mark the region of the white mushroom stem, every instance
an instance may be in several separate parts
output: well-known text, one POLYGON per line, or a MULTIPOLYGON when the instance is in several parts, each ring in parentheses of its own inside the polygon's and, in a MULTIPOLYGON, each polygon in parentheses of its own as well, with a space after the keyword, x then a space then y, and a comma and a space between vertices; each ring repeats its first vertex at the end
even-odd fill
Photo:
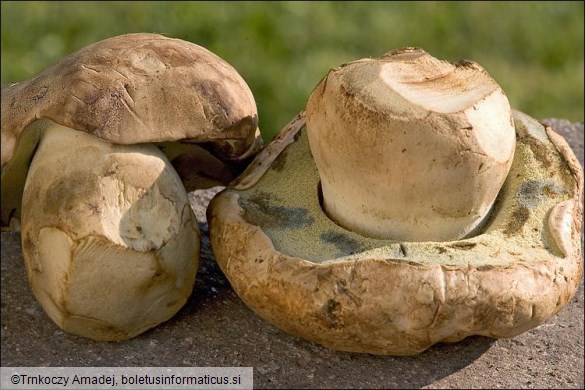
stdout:
POLYGON ((454 64, 436 59, 420 49, 408 48, 392 52, 378 59, 368 59, 357 61, 331 71, 312 93, 307 106, 307 128, 311 150, 319 171, 326 213, 341 226, 367 236, 405 241, 445 241, 458 239, 471 234, 486 217, 510 169, 515 147, 515 134, 508 100, 498 84, 478 64, 468 61, 454 64))
POLYGON ((183 306, 192 291, 199 255, 199 234, 186 193, 178 176, 164 155, 154 146, 149 144, 120 146, 46 120, 46 128, 29 170, 23 196, 22 230, 23 250, 31 286, 35 296, 52 319, 66 331, 99 340, 117 340, 131 337, 170 318, 183 306))

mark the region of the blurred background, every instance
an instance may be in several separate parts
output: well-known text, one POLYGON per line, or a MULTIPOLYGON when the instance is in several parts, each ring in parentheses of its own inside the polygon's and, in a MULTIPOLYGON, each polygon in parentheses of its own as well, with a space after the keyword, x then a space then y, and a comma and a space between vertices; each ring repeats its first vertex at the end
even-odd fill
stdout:
POLYGON ((539 119, 553 117, 584 121, 584 3, 556 1, 544 2, 201 2, 47 2, 14 2, 1 1, 1 85, 27 79, 68 54, 96 41, 116 35, 133 32, 154 32, 190 41, 206 47, 233 65, 248 83, 256 99, 263 136, 267 141, 303 108, 312 90, 330 68, 364 57, 376 57, 396 48, 407 46, 421 46, 436 57, 452 61, 471 59, 481 64, 504 89, 513 107, 539 119))

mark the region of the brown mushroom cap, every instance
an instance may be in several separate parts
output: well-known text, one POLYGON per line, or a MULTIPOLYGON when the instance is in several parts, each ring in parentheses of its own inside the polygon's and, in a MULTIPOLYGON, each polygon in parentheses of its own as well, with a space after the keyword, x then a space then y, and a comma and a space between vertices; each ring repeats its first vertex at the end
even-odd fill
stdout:
POLYGON ((237 293, 257 314, 283 330, 334 349, 377 354, 406 355, 419 353, 439 341, 454 342, 471 335, 511 337, 544 323, 567 303, 576 292, 582 273, 581 223, 583 208, 583 172, 569 145, 551 129, 522 113, 514 112, 516 143, 514 161, 486 226, 475 237, 447 242, 404 242, 369 238, 343 228, 326 216, 318 199, 319 173, 310 151, 303 115, 294 119, 233 184, 214 198, 208 210, 212 248, 218 263, 237 293))
POLYGON ((242 160, 256 153, 261 145, 260 133, 257 128, 257 112, 253 95, 245 82, 233 67, 216 55, 196 44, 155 34, 138 33, 118 36, 95 43, 70 55, 30 80, 2 87, 1 104, 2 226, 6 226, 12 216, 18 216, 24 178, 40 136, 36 134, 24 134, 23 130, 32 122, 39 118, 48 118, 60 124, 118 144, 127 144, 163 142, 161 148, 170 158, 184 183, 211 185, 228 182, 236 175, 234 168, 223 160, 242 160), (190 147, 188 143, 197 143, 201 146, 190 147), (169 142, 184 142, 178 146, 169 142))

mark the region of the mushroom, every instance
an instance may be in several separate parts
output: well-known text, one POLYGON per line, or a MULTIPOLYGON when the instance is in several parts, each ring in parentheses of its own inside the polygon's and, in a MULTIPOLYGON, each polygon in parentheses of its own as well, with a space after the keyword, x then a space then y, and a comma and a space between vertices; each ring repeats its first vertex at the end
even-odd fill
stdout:
POLYGON ((330 72, 313 91, 306 110, 288 124, 233 183, 213 199, 208 209, 211 243, 217 262, 242 300, 260 316, 285 331, 334 349, 375 354, 408 355, 419 353, 438 342, 455 342, 473 334, 497 338, 512 337, 546 322, 574 296, 582 274, 580 237, 583 195, 583 171, 567 143, 550 128, 520 112, 512 110, 513 128, 508 104, 499 87, 478 64, 467 62, 451 65, 438 61, 420 49, 407 48, 388 53, 380 58, 355 61, 330 72), (432 213, 440 206, 449 207, 445 213, 432 213), (452 196, 454 205, 444 200, 445 192, 452 196), (433 180, 435 187, 429 187, 425 180, 433 180), (406 183, 419 189, 402 188, 406 183))
POLYGON ((65 331, 98 340, 120 340, 133 337, 170 318, 185 304, 193 288, 199 259, 200 233, 187 197, 187 190, 230 182, 261 146, 255 102, 249 88, 236 70, 216 55, 195 44, 154 34, 141 33, 118 36, 101 41, 70 55, 30 80, 2 87, 2 204, 1 213, 3 229, 21 230, 22 249, 33 294, 53 321, 65 331))

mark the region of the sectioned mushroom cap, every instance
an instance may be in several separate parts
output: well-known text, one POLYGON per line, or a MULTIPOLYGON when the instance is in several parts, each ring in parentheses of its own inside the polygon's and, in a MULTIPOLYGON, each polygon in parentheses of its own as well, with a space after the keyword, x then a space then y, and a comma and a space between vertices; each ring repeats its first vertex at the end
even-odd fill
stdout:
POLYGON ((41 135, 26 133, 27 126, 39 118, 48 118, 60 124, 118 144, 158 143, 175 167, 188 190, 196 186, 213 185, 229 182, 238 171, 231 162, 245 159, 255 154, 262 145, 257 123, 257 112, 253 96, 246 83, 232 66, 205 48, 189 42, 153 34, 140 33, 117 36, 95 43, 70 55, 30 80, 2 87, 1 126, 2 161, 2 226, 7 226, 11 217, 18 217, 22 190, 28 166, 41 135))

